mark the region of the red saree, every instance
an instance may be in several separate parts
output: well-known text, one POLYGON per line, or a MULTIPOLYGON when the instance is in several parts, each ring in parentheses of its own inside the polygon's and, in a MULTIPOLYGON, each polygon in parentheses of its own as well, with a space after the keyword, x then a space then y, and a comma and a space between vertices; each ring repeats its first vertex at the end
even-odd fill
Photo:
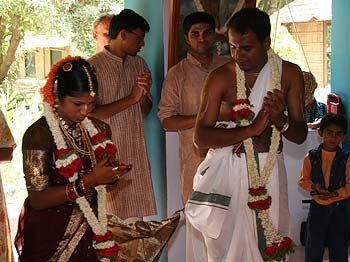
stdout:
MULTIPOLYGON (((16 248, 19 254, 19 261, 26 261, 35 262, 44 261, 98 261, 92 246, 92 237, 93 233, 77 204, 69 202, 55 207, 42 210, 34 209, 27 198, 22 209, 19 221, 18 231, 16 236, 15 243, 16 248)), ((23 164, 27 187, 28 191, 32 190, 37 191, 45 190, 48 187, 64 185, 68 183, 68 179, 61 176, 56 173, 53 158, 53 153, 56 149, 50 130, 44 117, 34 123, 26 132, 23 139, 22 151, 23 153, 23 164)), ((96 208, 96 191, 93 189, 87 192, 86 197, 93 209, 96 208)), ((85 170, 91 169, 91 162, 88 156, 82 158, 85 170)), ((109 129, 103 122, 94 123, 99 129, 106 128, 102 132, 109 129)))

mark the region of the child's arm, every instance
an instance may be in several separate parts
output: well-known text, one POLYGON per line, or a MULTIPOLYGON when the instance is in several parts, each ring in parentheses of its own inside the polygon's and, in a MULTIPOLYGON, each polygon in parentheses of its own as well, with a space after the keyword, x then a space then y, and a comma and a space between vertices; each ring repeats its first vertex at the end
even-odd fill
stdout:
POLYGON ((329 192, 325 190, 318 184, 314 184, 311 179, 311 164, 309 156, 307 155, 304 159, 301 171, 300 177, 298 181, 298 185, 305 190, 310 192, 314 192, 317 194, 326 194, 329 192))
POLYGON ((307 155, 304 159, 303 164, 301 170, 300 177, 298 181, 298 185, 305 190, 310 192, 314 190, 315 190, 313 184, 311 180, 311 164, 309 156, 307 155))

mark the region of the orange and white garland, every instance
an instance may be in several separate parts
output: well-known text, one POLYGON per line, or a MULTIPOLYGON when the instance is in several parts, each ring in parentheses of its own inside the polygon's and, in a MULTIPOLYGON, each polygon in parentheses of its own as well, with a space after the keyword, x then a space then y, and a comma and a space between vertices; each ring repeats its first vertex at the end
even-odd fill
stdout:
MULTIPOLYGON (((93 238, 93 245, 101 262, 106 262, 110 261, 109 257, 113 255, 119 249, 110 231, 107 230, 106 194, 106 185, 99 185, 94 188, 97 190, 98 203, 97 218, 85 196, 75 199, 85 217, 93 232, 95 234, 93 238)), ((78 171, 82 168, 81 160, 77 152, 67 147, 64 137, 59 125, 59 119, 56 117, 50 104, 44 101, 44 114, 57 148, 57 152, 69 152, 65 155, 60 153, 60 157, 56 158, 55 164, 58 170, 58 173, 68 178, 69 181, 72 182, 78 179, 78 171), (72 166, 73 162, 78 164, 72 166), (61 172, 68 170, 70 172, 61 172)), ((87 117, 82 122, 82 127, 86 129, 90 137, 99 137, 99 132, 93 124, 87 117)), ((113 149, 114 145, 109 139, 103 138, 98 140, 100 141, 92 146, 94 150, 93 154, 101 148, 105 149, 109 146, 113 149)))
MULTIPOLYGON (((262 172, 259 174, 258 168, 256 160, 252 138, 248 138, 243 141, 246 154, 248 175, 251 182, 251 188, 249 189, 248 204, 249 207, 257 212, 258 217, 261 221, 266 242, 265 253, 268 261, 278 260, 279 261, 284 260, 287 254, 293 250, 293 241, 288 237, 282 237, 272 222, 270 217, 269 210, 272 200, 268 193, 266 186, 275 164, 276 156, 280 141, 280 133, 274 125, 272 125, 272 131, 271 142, 268 155, 262 172)), ((243 72, 236 63, 235 72, 236 70, 237 88, 237 100, 247 101, 241 109, 252 109, 249 101, 246 96, 245 78, 244 71, 243 72)), ((271 71, 271 89, 281 89, 280 79, 280 75, 276 58, 272 49, 268 49, 268 61, 271 71)), ((251 119, 242 120, 241 118, 239 125, 246 126, 251 124, 251 119)))

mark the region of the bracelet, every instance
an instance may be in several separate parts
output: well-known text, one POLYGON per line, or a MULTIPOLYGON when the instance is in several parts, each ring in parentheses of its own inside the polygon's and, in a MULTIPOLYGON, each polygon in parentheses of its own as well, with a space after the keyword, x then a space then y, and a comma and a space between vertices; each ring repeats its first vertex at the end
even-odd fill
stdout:
POLYGON ((81 191, 81 189, 79 185, 79 178, 77 181, 76 179, 73 183, 73 189, 77 197, 78 198, 84 195, 81 191))
POLYGON ((73 185, 73 191, 75 194, 77 199, 78 198, 80 197, 80 196, 78 192, 77 193, 76 185, 75 187, 76 182, 74 180, 73 185))
POLYGON ((66 195, 68 200, 73 202, 74 201, 79 197, 79 196, 76 191, 74 186, 74 182, 72 182, 66 185, 66 195))
POLYGON ((78 178, 80 179, 75 180, 74 183, 74 188, 76 192, 79 196, 80 197, 84 195, 85 194, 85 190, 83 190, 83 186, 82 188, 81 183, 82 179, 78 178))
POLYGON ((286 122, 282 127, 280 131, 280 133, 283 133, 287 131, 289 127, 289 119, 287 116, 287 121, 286 122))

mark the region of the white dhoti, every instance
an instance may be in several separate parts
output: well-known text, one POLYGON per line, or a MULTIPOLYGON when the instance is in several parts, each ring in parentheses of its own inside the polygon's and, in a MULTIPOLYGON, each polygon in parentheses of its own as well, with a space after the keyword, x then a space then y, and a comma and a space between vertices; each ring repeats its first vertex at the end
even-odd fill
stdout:
MULTIPOLYGON (((187 219, 195 229, 202 233, 205 243, 208 262, 260 262, 264 261, 259 250, 255 210, 254 211, 247 206, 249 183, 245 154, 232 154, 233 145, 228 147, 209 150, 206 158, 200 165, 194 178, 194 192, 186 205, 185 212, 187 219)), ((280 230, 283 235, 289 233, 289 225, 288 192, 286 172, 282 152, 276 155, 276 161, 267 185, 268 193, 272 198, 272 203, 269 209, 271 219, 275 227, 280 230)), ((262 106, 263 98, 271 84, 270 67, 267 63, 258 76, 249 99, 254 106, 253 110, 256 116, 262 106)), ((263 170, 268 153, 259 153, 259 169, 263 170)), ((282 62, 278 57, 279 69, 281 73, 282 62)), ((187 261, 191 262, 201 262, 199 261, 187 261)))
MULTIPOLYGON (((245 154, 241 154, 241 156, 233 155, 229 152, 232 147, 228 147, 227 150, 213 150, 209 152, 207 157, 198 168, 198 172, 195 179, 195 193, 191 199, 187 203, 185 212, 188 220, 192 226, 202 233, 205 240, 207 251, 208 262, 230 262, 234 261, 247 262, 256 262, 263 261, 258 247, 257 230, 255 218, 255 212, 249 208, 247 204, 249 183, 247 174, 245 154), (230 154, 230 163, 227 163, 228 159, 228 154, 230 154), (213 163, 218 169, 211 168, 213 163), (219 175, 222 179, 217 179, 219 175)), ((277 156, 275 165, 269 180, 267 187, 269 193, 272 198, 272 203, 269 210, 271 218, 273 223, 282 233, 287 234, 289 230, 289 214, 287 192, 287 181, 282 152, 277 156)), ((259 153, 259 158, 260 170, 264 165, 268 153, 259 153)))

